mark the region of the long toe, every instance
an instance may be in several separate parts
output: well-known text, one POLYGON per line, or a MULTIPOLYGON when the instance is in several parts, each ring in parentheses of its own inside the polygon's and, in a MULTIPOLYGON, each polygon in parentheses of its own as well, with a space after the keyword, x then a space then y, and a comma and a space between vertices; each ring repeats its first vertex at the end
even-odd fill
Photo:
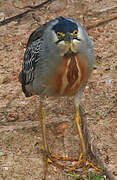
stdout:
POLYGON ((73 167, 71 167, 68 171, 69 173, 75 170, 82 164, 82 168, 85 169, 87 169, 85 168, 89 166, 95 169, 96 171, 100 171, 102 169, 99 168, 91 162, 87 161, 85 156, 85 158, 84 158, 82 153, 81 153, 78 160, 73 167))

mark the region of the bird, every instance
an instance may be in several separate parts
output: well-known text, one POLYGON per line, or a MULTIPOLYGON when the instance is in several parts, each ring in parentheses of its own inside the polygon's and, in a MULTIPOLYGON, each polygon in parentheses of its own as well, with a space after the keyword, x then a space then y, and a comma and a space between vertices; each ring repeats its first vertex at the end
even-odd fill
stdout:
MULTIPOLYGON (((45 124, 46 114, 43 106, 43 102, 45 97, 55 97, 57 98, 66 96, 69 97, 74 96, 75 116, 75 122, 79 137, 80 141, 81 153, 77 163, 76 164, 76 168, 80 163, 88 164, 86 157, 86 150, 85 143, 81 127, 80 126, 80 114, 79 109, 81 98, 88 80, 92 72, 95 62, 95 58, 93 44, 91 39, 82 25, 77 21, 71 18, 63 17, 62 16, 51 20, 42 25, 35 30, 30 36, 27 43, 22 66, 22 69, 19 75, 19 80, 22 86, 22 90, 27 98, 35 95, 39 96, 40 102, 40 107, 39 112, 41 115, 42 139, 43 141, 43 153, 44 171, 46 176, 46 172, 48 168, 48 159, 53 160, 51 153, 48 146, 46 138, 46 129, 45 124)), ((70 169, 74 171, 74 167, 70 169)))

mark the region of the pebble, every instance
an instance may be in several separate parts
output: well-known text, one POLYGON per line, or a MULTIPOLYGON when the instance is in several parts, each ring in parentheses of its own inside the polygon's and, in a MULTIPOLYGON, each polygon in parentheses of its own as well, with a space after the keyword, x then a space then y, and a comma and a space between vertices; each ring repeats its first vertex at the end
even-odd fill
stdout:
POLYGON ((6 156, 6 153, 4 152, 0 152, 0 156, 6 156))
POLYGON ((9 167, 4 167, 4 171, 5 169, 7 172, 8 168, 9 167))

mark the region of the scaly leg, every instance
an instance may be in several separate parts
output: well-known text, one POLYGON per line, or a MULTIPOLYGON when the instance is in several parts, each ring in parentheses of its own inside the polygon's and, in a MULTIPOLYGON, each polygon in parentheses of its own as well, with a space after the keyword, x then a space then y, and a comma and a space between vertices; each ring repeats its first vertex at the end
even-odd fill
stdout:
POLYGON ((81 128, 80 123, 81 120, 80 119, 79 107, 77 108, 76 109, 75 121, 78 132, 80 140, 81 149, 82 155, 84 158, 85 161, 86 159, 86 149, 84 139, 81 128))
POLYGON ((94 165, 93 164, 93 163, 87 161, 86 159, 87 157, 86 156, 86 152, 85 141, 83 136, 82 131, 80 124, 80 119, 81 121, 80 117, 79 108, 79 105, 76 109, 75 121, 77 129, 79 136, 81 149, 81 153, 78 161, 73 167, 69 169, 69 173, 70 172, 76 169, 79 165, 83 163, 84 165, 85 166, 83 167, 90 166, 97 170, 101 170, 94 165))
POLYGON ((46 133, 45 118, 45 110, 44 112, 42 101, 40 101, 40 116, 41 122, 42 136, 42 141, 43 145, 42 145, 44 149, 43 154, 43 163, 44 173, 44 177, 46 177, 48 168, 48 158, 47 153, 49 152, 46 138, 46 133))

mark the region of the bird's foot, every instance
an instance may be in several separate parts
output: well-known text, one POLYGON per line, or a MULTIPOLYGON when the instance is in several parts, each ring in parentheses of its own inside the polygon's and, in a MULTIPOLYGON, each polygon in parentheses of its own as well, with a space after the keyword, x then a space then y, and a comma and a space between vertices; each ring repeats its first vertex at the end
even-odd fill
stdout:
POLYGON ((84 169, 88 166, 92 167, 93 168, 97 171, 100 171, 100 168, 99 168, 93 164, 93 163, 86 160, 86 158, 84 158, 82 152, 80 155, 78 160, 72 158, 66 157, 61 157, 50 152, 46 152, 43 147, 42 145, 41 150, 46 153, 47 157, 47 162, 58 168, 63 170, 67 170, 68 173, 69 171, 69 173, 73 171, 79 167, 81 165, 83 165, 84 169), (57 162, 57 160, 59 161, 63 161, 76 162, 74 166, 70 167, 69 165, 68 167, 64 165, 57 162))
POLYGON ((98 171, 102 170, 96 166, 91 162, 87 161, 86 158, 84 158, 82 153, 81 153, 78 160, 75 165, 68 170, 69 173, 73 171, 78 168, 82 163, 84 168, 84 169, 88 166, 92 167, 93 168, 97 171, 98 171))
POLYGON ((47 160, 47 162, 53 165, 54 166, 55 166, 60 169, 64 170, 69 168, 71 167, 66 167, 66 166, 59 163, 56 161, 68 161, 73 162, 78 161, 72 158, 66 157, 61 157, 52 153, 48 150, 48 151, 45 150, 43 146, 41 146, 41 149, 44 154, 46 154, 47 160))

